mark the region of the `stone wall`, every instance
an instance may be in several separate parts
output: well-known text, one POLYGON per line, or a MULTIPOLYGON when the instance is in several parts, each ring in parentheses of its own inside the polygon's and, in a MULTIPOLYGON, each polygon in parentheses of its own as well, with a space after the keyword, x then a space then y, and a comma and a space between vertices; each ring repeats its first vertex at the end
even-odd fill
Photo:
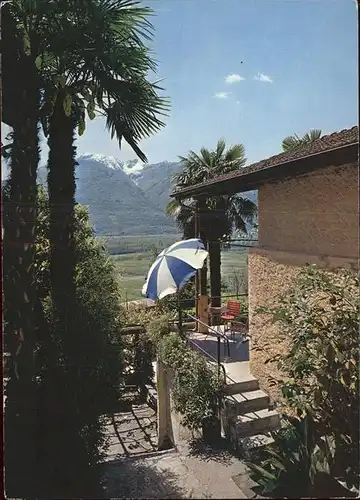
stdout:
POLYGON ((258 193, 259 207, 259 246, 263 248, 314 255, 325 255, 344 257, 357 257, 359 229, 358 218, 358 202, 359 180, 357 165, 353 164, 337 167, 330 167, 316 171, 306 176, 295 178, 286 181, 261 186, 258 193))
POLYGON ((269 325, 264 316, 254 313, 259 306, 275 305, 278 297, 292 284, 301 267, 307 264, 315 264, 322 268, 333 269, 357 265, 359 252, 358 239, 358 170, 354 164, 340 167, 332 167, 298 179, 292 179, 285 182, 261 186, 259 190, 259 248, 249 248, 248 265, 249 303, 249 326, 251 347, 250 364, 251 373, 258 378, 261 386, 274 400, 280 400, 280 395, 269 382, 269 377, 282 376, 272 364, 265 364, 265 360, 273 354, 285 352, 289 346, 280 337, 277 325, 269 325))
POLYGON ((264 316, 256 313, 256 309, 261 306, 278 304, 277 297, 286 291, 292 284, 301 267, 307 264, 316 264, 319 268, 334 269, 357 265, 357 260, 352 258, 328 257, 324 258, 314 255, 275 251, 256 248, 251 248, 249 252, 248 260, 249 278, 249 328, 251 348, 250 359, 250 372, 258 378, 262 389, 270 395, 272 399, 276 401, 280 400, 280 394, 269 382, 269 377, 275 377, 282 376, 273 364, 264 364, 271 355, 285 352, 289 345, 280 338, 278 326, 269 324, 264 316))

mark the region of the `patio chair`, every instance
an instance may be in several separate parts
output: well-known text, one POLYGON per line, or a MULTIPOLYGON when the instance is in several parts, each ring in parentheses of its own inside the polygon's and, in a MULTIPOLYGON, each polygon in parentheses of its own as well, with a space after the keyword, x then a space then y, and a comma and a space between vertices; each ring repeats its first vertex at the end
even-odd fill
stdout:
POLYGON ((231 326, 231 322, 235 320, 236 317, 240 314, 241 308, 240 302, 229 300, 228 300, 226 308, 224 311, 221 315, 221 319, 227 324, 229 330, 229 323, 231 326))

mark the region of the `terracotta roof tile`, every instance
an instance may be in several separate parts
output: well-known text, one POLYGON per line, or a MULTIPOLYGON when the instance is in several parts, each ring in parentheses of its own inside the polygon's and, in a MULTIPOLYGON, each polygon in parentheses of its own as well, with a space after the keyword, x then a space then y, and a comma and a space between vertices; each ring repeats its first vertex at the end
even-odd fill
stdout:
POLYGON ((210 180, 178 191, 177 193, 185 193, 199 187, 210 185, 229 179, 242 177, 252 172, 257 171, 302 159, 306 157, 337 149, 352 144, 359 143, 359 127, 355 126, 349 129, 345 129, 322 137, 308 144, 300 146, 293 150, 275 155, 271 157, 244 167, 237 171, 222 175, 210 180))

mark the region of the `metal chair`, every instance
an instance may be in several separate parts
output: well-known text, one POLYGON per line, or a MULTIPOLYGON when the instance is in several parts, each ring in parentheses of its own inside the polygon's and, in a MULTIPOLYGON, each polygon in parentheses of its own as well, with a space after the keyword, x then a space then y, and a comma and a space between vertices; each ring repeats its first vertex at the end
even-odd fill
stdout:
POLYGON ((241 310, 241 306, 240 302, 235 301, 231 300, 228 300, 226 308, 221 315, 221 319, 226 322, 229 331, 230 329, 231 331, 231 322, 235 320, 236 317, 240 314, 241 310), (229 325, 230 323, 230 327, 229 329, 229 325))

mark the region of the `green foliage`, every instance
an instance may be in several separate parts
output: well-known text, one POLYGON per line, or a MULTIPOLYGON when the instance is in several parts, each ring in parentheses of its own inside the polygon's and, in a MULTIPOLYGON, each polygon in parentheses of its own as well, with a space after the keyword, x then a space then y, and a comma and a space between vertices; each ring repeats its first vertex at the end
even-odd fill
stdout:
POLYGON ((313 418, 309 414, 301 419, 285 417, 285 427, 273 434, 274 443, 264 449, 253 453, 252 460, 246 464, 250 470, 252 476, 263 489, 263 495, 270 494, 279 498, 304 497, 313 494, 316 487, 319 474, 330 474, 330 470, 333 464, 335 451, 335 441, 333 437, 325 436, 317 441, 313 418))
MULTIPOLYGON (((311 421, 313 446, 323 447, 323 440, 333 444, 335 451, 330 453, 329 448, 324 450, 328 464, 325 471, 346 484, 348 488, 358 487, 359 481, 359 352, 358 339, 360 310, 359 309, 359 276, 355 270, 338 270, 335 274, 319 270, 314 266, 308 266, 300 272, 294 284, 280 300, 280 306, 272 308, 262 308, 260 312, 267 314, 272 322, 278 324, 280 332, 290 345, 287 354, 273 356, 266 362, 275 363, 278 369, 285 375, 282 380, 274 381, 281 390, 287 407, 299 420, 298 424, 293 420, 293 425, 304 425, 311 421)), ((279 451, 284 455, 288 453, 286 441, 279 451)), ((311 481, 310 468, 301 460, 311 481)), ((286 467, 284 474, 289 471, 286 467)))
MULTIPOLYGON (((119 300, 119 290, 113 264, 100 242, 94 238, 93 230, 90 224, 86 208, 77 205, 75 219, 75 250, 76 264, 75 271, 77 316, 75 325, 76 331, 76 340, 73 355, 78 368, 75 373, 68 370, 63 350, 62 339, 56 336, 54 326, 54 313, 51 299, 49 223, 50 212, 47 195, 44 189, 40 187, 38 197, 38 206, 36 252, 36 277, 38 293, 46 315, 48 336, 38 340, 36 362, 38 389, 41 399, 39 410, 40 438, 46 440, 46 447, 40 455, 39 474, 46 474, 42 484, 43 491, 53 491, 45 488, 54 488, 52 475, 46 472, 50 466, 64 470, 64 463, 76 463, 83 456, 85 470, 90 466, 92 471, 102 458, 106 448, 105 429, 101 415, 112 411, 118 401, 123 380, 123 346, 119 332, 122 318, 119 300), (58 405, 66 399, 65 383, 70 384, 77 401, 76 414, 69 415, 58 405), (77 450, 77 456, 68 457, 62 453, 68 453, 67 439, 71 439, 76 428, 78 433, 78 444, 72 449, 77 450), (49 454, 53 453, 55 448, 58 453, 49 460, 49 454)), ((85 475, 82 480, 86 482, 90 476, 85 475)), ((78 477, 83 477, 80 469, 78 477)))
MULTIPOLYGON (((129 384, 133 384, 138 386, 143 393, 145 385, 153 385, 154 373, 152 362, 154 361, 154 350, 148 335, 143 332, 125 336, 127 343, 127 352, 126 365, 134 368, 129 380, 129 384)), ((159 317, 160 311, 156 308, 131 308, 123 311, 124 318, 123 323, 128 326, 140 326, 146 328, 150 322, 159 317)))
MULTIPOLYGON (((223 196, 209 197, 196 201, 192 199, 182 200, 176 198, 168 204, 167 214, 175 219, 178 226, 182 231, 184 238, 194 237, 195 231, 195 213, 198 212, 198 216, 200 238, 208 245, 210 261, 210 274, 212 305, 219 306, 221 293, 221 254, 220 241, 228 240, 235 229, 247 234, 247 224, 254 222, 257 211, 256 205, 248 198, 236 194, 228 197, 223 196)), ((225 140, 220 139, 214 150, 210 151, 201 147, 200 154, 190 151, 187 157, 179 157, 182 171, 174 175, 174 192, 215 178, 219 175, 235 171, 244 166, 246 162, 244 146, 240 144, 232 146, 226 150, 225 140)), ((206 282, 206 276, 204 272, 202 283, 206 282)))
POLYGON ((312 142, 320 138, 322 134, 322 131, 318 129, 312 129, 301 137, 296 134, 289 136, 284 139, 282 143, 282 147, 283 151, 290 151, 304 145, 312 142))
POLYGON ((170 316, 164 315, 149 323, 148 333, 158 355, 166 365, 172 369, 174 374, 172 390, 174 409, 182 415, 183 424, 191 430, 199 429, 208 422, 212 422, 217 417, 217 399, 222 388, 222 383, 215 369, 209 367, 204 357, 189 347, 185 339, 181 338, 178 333, 172 332, 170 326, 170 316))
MULTIPOLYGON (((242 144, 232 146, 226 150, 225 140, 221 139, 214 150, 201 149, 199 154, 193 151, 189 152, 187 157, 180 157, 181 172, 174 175, 173 180, 174 190, 180 190, 212 179, 221 174, 232 172, 244 166, 246 162, 245 149, 242 144)), ((233 195, 226 199, 222 197, 210 197, 205 200, 201 214, 200 232, 204 232, 202 237, 208 241, 229 238, 235 228, 246 234, 246 222, 253 222, 257 211, 256 205, 247 198, 237 195, 233 195)), ((194 217, 195 202, 191 200, 179 201, 175 199, 168 204, 167 214, 175 219, 185 238, 194 237, 195 224, 194 217)))
MULTIPOLYGON (((100 241, 95 239, 89 220, 87 208, 77 205, 75 219, 75 252, 76 260, 75 275, 77 303, 81 305, 77 322, 84 332, 84 343, 79 351, 81 357, 78 361, 89 369, 96 369, 96 375, 99 379, 96 383, 103 383, 105 387, 97 389, 104 392, 102 397, 97 404, 103 405, 109 389, 113 391, 112 398, 112 404, 116 400, 122 368, 121 355, 121 346, 119 342, 119 331, 121 324, 121 317, 119 299, 119 289, 112 261, 108 256, 100 241)), ((49 219, 50 215, 47 194, 43 188, 39 188, 36 251, 36 276, 40 298, 47 304, 48 314, 51 315, 50 298, 51 287, 49 266, 50 254, 49 229, 49 219)))

